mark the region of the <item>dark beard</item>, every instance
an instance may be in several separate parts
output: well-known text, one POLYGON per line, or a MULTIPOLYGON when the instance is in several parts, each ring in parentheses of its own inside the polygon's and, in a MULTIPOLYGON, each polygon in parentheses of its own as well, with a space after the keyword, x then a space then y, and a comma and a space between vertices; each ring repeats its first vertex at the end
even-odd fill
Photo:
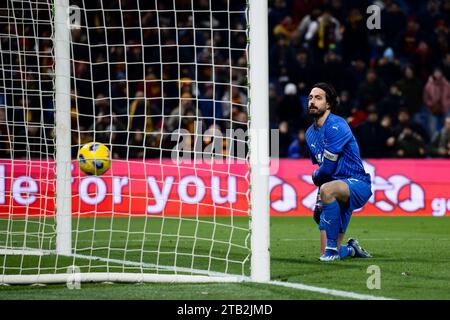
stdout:
POLYGON ((324 111, 319 111, 317 110, 316 112, 312 114, 310 111, 308 112, 311 117, 315 119, 317 119, 321 118, 324 114, 326 110, 324 111))

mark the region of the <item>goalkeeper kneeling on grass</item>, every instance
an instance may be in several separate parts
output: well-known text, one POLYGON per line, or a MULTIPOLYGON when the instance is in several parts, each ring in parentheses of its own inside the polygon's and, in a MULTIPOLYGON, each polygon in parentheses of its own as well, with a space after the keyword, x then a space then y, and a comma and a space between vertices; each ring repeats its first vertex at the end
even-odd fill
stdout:
POLYGON ((338 101, 336 92, 332 86, 326 83, 318 83, 313 86, 308 98, 308 108, 309 114, 314 119, 314 123, 309 127, 306 133, 306 140, 313 164, 318 164, 319 168, 315 170, 312 176, 314 184, 319 187, 318 202, 314 211, 314 218, 319 225, 321 244, 321 252, 320 261, 332 261, 342 259, 348 256, 353 257, 367 258, 372 256, 360 246, 356 239, 349 238, 347 244, 341 245, 353 211, 364 206, 372 195, 370 175, 365 172, 360 156, 358 144, 347 123, 344 119, 332 113, 337 106, 338 101))

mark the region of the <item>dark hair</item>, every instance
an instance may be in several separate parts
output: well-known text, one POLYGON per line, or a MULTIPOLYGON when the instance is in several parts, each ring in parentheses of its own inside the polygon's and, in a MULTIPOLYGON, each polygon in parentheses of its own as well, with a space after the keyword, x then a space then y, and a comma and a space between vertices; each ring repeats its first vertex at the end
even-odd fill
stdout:
POLYGON ((318 88, 323 90, 326 94, 326 102, 329 103, 329 104, 331 108, 331 112, 334 112, 336 108, 339 104, 339 99, 337 95, 336 91, 333 86, 327 83, 323 82, 320 82, 313 85, 313 88, 318 88))

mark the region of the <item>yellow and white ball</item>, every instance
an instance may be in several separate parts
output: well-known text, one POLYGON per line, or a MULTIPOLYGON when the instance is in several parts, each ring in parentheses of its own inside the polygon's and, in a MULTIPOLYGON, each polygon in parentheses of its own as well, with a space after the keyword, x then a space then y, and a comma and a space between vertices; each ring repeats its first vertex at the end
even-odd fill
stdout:
POLYGON ((105 173, 110 168, 111 164, 111 159, 110 152, 108 147, 101 143, 97 142, 91 142, 86 144, 81 147, 78 153, 78 161, 80 169, 85 173, 89 175, 101 175, 105 173))

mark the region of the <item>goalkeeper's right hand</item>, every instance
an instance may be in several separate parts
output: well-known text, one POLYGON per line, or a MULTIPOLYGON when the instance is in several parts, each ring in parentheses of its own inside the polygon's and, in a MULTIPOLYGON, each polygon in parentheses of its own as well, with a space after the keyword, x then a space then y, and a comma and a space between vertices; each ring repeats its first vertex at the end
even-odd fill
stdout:
POLYGON ((322 211, 322 207, 320 199, 320 189, 319 189, 317 194, 316 203, 314 207, 313 213, 313 217, 314 221, 318 224, 320 223, 320 218, 322 211))
POLYGON ((314 220, 318 225, 320 222, 320 218, 322 211, 322 207, 320 201, 318 204, 317 202, 314 208, 313 215, 314 220))

